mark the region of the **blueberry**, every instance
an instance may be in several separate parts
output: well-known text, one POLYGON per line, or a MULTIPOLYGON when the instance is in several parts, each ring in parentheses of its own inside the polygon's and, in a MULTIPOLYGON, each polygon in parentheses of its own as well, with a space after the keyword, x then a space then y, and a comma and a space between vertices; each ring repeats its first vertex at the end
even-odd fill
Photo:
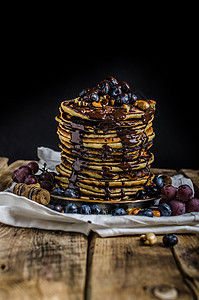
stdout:
POLYGON ((131 92, 131 89, 129 85, 126 81, 122 81, 118 83, 120 84, 118 85, 120 85, 123 92, 128 93, 126 92, 131 92))
POLYGON ((105 215, 109 214, 109 210, 106 208, 102 208, 101 210, 101 214, 104 215, 105 215))
POLYGON ((87 92, 86 89, 82 89, 79 93, 79 97, 83 97, 86 93, 87 92))
POLYGON ((97 91, 93 90, 90 94, 90 100, 93 101, 98 102, 99 100, 99 96, 97 91))
POLYGON ((166 203, 161 203, 158 208, 159 212, 160 210, 161 216, 171 216, 172 211, 171 210, 170 206, 166 203))
POLYGON ((136 194, 136 199, 146 199, 146 195, 147 197, 146 192, 145 190, 144 190, 139 190, 136 194))
POLYGON ((79 210, 80 214, 90 215, 91 213, 91 209, 89 205, 82 205, 80 208, 80 212, 79 210))
POLYGON ((115 97, 122 94, 121 86, 115 86, 111 89, 110 94, 110 96, 115 97))
POLYGON ((97 215, 101 213, 101 209, 98 205, 94 204, 90 206, 91 210, 92 215, 93 214, 97 214, 97 215))
POLYGON ((80 96, 81 98, 87 94, 90 90, 90 88, 85 88, 87 89, 82 89, 79 94, 79 98, 80 96))
POLYGON ((111 88, 113 88, 113 87, 118 85, 118 83, 117 78, 116 80, 113 76, 109 76, 104 80, 108 82, 111 88))
POLYGON ((163 237, 163 243, 165 247, 169 247, 174 246, 178 243, 178 239, 176 235, 174 234, 165 234, 163 237))
POLYGON ((74 203, 70 203, 66 205, 65 208, 65 213, 78 213, 78 209, 76 204, 74 203))
POLYGON ((88 93, 86 93, 82 98, 83 101, 89 102, 90 100, 90 94, 88 93))
POLYGON ((101 82, 97 84, 96 88, 97 88, 99 94, 102 95, 107 95, 109 93, 110 87, 108 82, 106 81, 101 81, 101 82))
POLYGON ((157 197, 155 196, 159 195, 160 191, 158 188, 152 185, 151 186, 147 186, 146 188, 146 192, 149 197, 157 197))
POLYGON ((137 215, 142 216, 153 217, 154 215, 152 210, 150 209, 144 208, 140 210, 137 215))
POLYGON ((56 206, 55 204, 54 210, 58 212, 61 212, 63 208, 62 205, 58 204, 56 206))
POLYGON ((119 216, 126 215, 126 211, 122 208, 116 208, 113 212, 113 214, 111 215, 115 216, 119 216))
POLYGON ((54 195, 64 196, 65 191, 59 187, 55 187, 52 192, 53 196, 54 195))
POLYGON ((136 100, 138 99, 137 95, 133 94, 132 97, 132 102, 138 101, 136 100))
POLYGON ((121 106, 121 104, 122 104, 120 95, 116 95, 118 96, 115 96, 115 104, 114 102, 115 106, 121 106))
POLYGON ((76 198, 78 198, 77 192, 73 189, 67 188, 69 189, 66 189, 64 193, 65 197, 76 198))
POLYGON ((128 94, 124 93, 122 93, 120 97, 121 97, 121 102, 124 104, 129 104, 129 98, 128 94))
POLYGON ((164 185, 164 181, 162 177, 160 176, 155 176, 155 177, 153 181, 158 188, 162 188, 164 185))

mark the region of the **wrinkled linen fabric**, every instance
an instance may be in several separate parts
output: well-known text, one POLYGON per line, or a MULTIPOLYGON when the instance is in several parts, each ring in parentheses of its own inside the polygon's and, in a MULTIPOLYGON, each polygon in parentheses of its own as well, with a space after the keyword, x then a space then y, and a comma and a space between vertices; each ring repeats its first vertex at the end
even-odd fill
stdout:
MULTIPOLYGON (((50 230, 60 230, 68 232, 76 232, 88 235, 90 231, 94 231, 102 237, 125 235, 140 234, 149 232, 153 232, 157 234, 171 233, 178 232, 178 233, 199 232, 199 212, 187 213, 181 216, 161 217, 156 217, 134 216, 128 215, 122 216, 100 215, 88 215, 59 213, 24 197, 15 195, 12 192, 13 185, 11 188, 0 193, 0 222, 9 225, 27 228, 36 228, 50 230)), ((54 151, 51 149, 39 146, 38 151, 39 164, 41 168, 44 162, 45 162, 50 170, 54 171, 56 164, 59 164, 61 160, 60 152, 54 151)), ((193 185, 190 179, 180 174, 172 177, 172 183, 174 186, 178 186, 182 184, 189 184, 193 190, 193 185)))

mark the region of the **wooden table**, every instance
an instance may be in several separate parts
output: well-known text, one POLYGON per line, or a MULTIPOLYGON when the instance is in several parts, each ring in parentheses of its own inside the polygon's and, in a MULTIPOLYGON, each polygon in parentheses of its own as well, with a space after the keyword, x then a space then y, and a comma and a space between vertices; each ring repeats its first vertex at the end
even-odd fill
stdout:
MULTIPOLYGON (((105 238, 101 238, 92 232, 87 238, 84 234, 13 227, 1 224, 0 229, 0 300, 17 299, 49 299, 55 300, 68 299, 142 299, 199 299, 199 234, 178 234, 179 243, 172 249, 163 247, 162 240, 162 235, 158 235, 158 244, 151 246, 144 246, 136 235, 105 238)), ((8 165, 8 158, 0 158, 0 190, 7 188, 11 183, 11 173, 18 167, 27 163, 27 161, 17 161, 8 165)), ((192 179, 195 187, 199 187, 199 171, 185 169, 180 171, 192 179)), ((174 170, 154 169, 155 173, 162 173, 172 175, 178 173, 174 170)))

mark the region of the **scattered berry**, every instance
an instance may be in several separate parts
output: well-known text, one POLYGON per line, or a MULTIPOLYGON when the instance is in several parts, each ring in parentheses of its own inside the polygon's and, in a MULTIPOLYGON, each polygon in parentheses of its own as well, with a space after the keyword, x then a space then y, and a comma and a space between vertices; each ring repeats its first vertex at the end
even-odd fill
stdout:
POLYGON ((147 195, 145 190, 139 190, 136 194, 136 199, 146 199, 147 195))
POLYGON ((148 196, 153 198, 154 197, 158 196, 159 194, 159 188, 156 187, 156 186, 150 185, 152 186, 147 186, 146 189, 146 193, 148 196))
POLYGON ((65 213, 78 213, 78 209, 76 204, 74 203, 70 203, 66 205, 65 208, 65 213))
POLYGON ((92 215, 93 214, 97 214, 95 215, 101 214, 101 209, 98 205, 94 204, 92 205, 90 205, 92 215))
POLYGON ((171 216, 172 211, 171 210, 170 206, 166 203, 161 203, 158 208, 159 212, 160 210, 161 216, 171 216))
POLYGON ((64 196, 66 197, 73 198, 77 198, 78 196, 77 192, 73 189, 68 188, 68 189, 65 190, 64 196))
POLYGON ((153 211, 150 209, 144 208, 140 210, 137 215, 139 216, 143 216, 152 217, 154 216, 153 211))
POLYGON ((80 214, 90 215, 91 213, 91 209, 89 205, 85 205, 83 204, 80 208, 79 213, 80 211, 80 214))
POLYGON ((157 187, 161 189, 164 185, 164 181, 162 177, 160 176, 155 176, 154 180, 153 181, 157 187))
POLYGON ((62 205, 58 204, 54 206, 54 210, 58 212, 61 212, 63 208, 62 205))
POLYGON ((176 235, 174 234, 165 234, 163 237, 163 243, 165 247, 170 247, 174 246, 178 243, 178 239, 176 235))
POLYGON ((116 208, 113 212, 113 214, 111 215, 115 216, 119 216, 126 215, 126 211, 122 208, 116 208))
POLYGON ((61 188, 58 186, 59 187, 55 187, 52 192, 51 194, 53 195, 64 196, 65 195, 65 191, 61 188))

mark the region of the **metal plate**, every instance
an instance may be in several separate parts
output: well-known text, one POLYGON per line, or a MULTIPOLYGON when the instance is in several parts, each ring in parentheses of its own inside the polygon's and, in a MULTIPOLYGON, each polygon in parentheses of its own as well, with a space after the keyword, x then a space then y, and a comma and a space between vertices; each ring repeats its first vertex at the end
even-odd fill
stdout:
POLYGON ((106 210, 108 214, 109 213, 114 209, 118 207, 121 207, 125 209, 130 208, 147 208, 153 206, 155 203, 159 198, 155 198, 143 199, 131 201, 106 201, 86 200, 75 198, 71 198, 55 195, 51 195, 51 199, 52 203, 58 203, 62 205, 66 205, 69 203, 73 202, 79 207, 83 204, 89 204, 87 205, 97 204, 102 210, 106 210))

